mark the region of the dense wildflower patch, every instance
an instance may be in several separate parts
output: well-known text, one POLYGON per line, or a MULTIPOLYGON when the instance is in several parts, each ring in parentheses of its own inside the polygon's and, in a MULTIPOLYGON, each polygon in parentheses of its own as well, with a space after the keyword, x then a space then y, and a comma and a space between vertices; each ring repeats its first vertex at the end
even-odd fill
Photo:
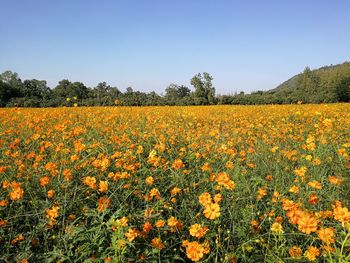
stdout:
POLYGON ((300 261, 350 260, 350 202, 350 106, 346 104, 323 105, 166 107, 125 107, 26 109, 12 108, 0 110, 0 262, 162 262, 198 261, 209 262, 278 262, 300 261))

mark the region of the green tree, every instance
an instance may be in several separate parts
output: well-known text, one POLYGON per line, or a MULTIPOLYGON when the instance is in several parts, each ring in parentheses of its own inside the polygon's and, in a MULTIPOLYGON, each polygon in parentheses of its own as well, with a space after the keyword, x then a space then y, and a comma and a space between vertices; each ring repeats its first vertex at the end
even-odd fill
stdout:
POLYGON ((167 104, 172 104, 170 105, 179 104, 183 104, 183 99, 186 97, 190 96, 190 89, 187 87, 183 85, 180 86, 176 84, 171 84, 166 88, 165 93, 165 97, 167 104))
POLYGON ((75 82, 73 83, 68 80, 65 79, 60 81, 56 87, 54 88, 53 93, 54 97, 63 99, 76 97, 79 99, 84 99, 88 98, 89 89, 82 83, 80 82, 75 82))
POLYGON ((25 80, 23 83, 23 87, 22 89, 24 97, 28 98, 32 98, 34 97, 40 99, 50 99, 51 91, 47 86, 47 85, 46 81, 42 80, 41 81, 39 80, 34 79, 30 80, 25 80))
POLYGON ((191 80, 191 84, 195 89, 194 93, 195 101, 197 105, 203 105, 214 104, 215 102, 215 89, 212 84, 212 82, 213 78, 211 77, 209 73, 205 72, 204 71, 203 76, 199 73, 192 78, 191 80))
POLYGON ((350 77, 346 77, 348 78, 344 78, 336 88, 336 92, 338 100, 338 101, 343 102, 349 102, 350 100, 350 77))

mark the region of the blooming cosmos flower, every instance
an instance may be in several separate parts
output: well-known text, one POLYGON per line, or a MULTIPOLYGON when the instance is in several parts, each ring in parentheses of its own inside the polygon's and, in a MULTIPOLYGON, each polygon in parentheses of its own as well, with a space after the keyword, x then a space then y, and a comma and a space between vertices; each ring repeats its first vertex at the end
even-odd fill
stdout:
POLYGON ((342 223, 350 223, 350 213, 348 209, 349 208, 338 206, 333 209, 334 219, 337 220, 342 223))
POLYGON ((208 228, 204 226, 203 226, 200 224, 196 224, 192 225, 189 229, 190 235, 194 237, 200 238, 203 237, 208 230, 208 228))
POLYGON ((186 245, 186 254, 189 259, 193 261, 198 261, 202 258, 203 258, 205 250, 203 246, 199 243, 196 241, 192 242, 187 242, 186 245))
POLYGON ((161 250, 164 248, 165 248, 165 246, 162 241, 159 237, 155 237, 157 238, 153 238, 151 241, 151 245, 155 248, 161 250))
POLYGON ((271 231, 277 234, 282 234, 284 233, 282 225, 278 222, 274 222, 271 227, 271 229, 270 227, 271 231))
POLYGON ((219 217, 221 213, 220 212, 220 208, 219 204, 215 203, 210 203, 212 204, 207 204, 204 208, 203 215, 204 213, 205 217, 211 220, 213 220, 219 217))
POLYGON ((207 192, 203 193, 199 196, 199 203, 203 206, 204 206, 208 204, 212 203, 211 195, 207 192))
POLYGON ((289 251, 289 255, 293 258, 298 258, 302 256, 302 249, 300 247, 296 246, 292 246, 289 250, 288 253, 289 251))
POLYGON ((139 231, 135 228, 129 228, 127 233, 125 233, 125 238, 126 236, 131 243, 139 234, 139 231))
POLYGON ((100 197, 98 200, 98 206, 97 210, 101 213, 105 211, 106 209, 110 207, 111 203, 111 202, 110 198, 104 197, 100 197))
POLYGON ((298 223, 298 229, 302 232, 308 234, 309 234, 316 231, 317 229, 318 222, 316 218, 309 213, 308 212, 304 212, 299 219, 297 225, 298 223))
POLYGON ((307 250, 304 252, 304 256, 310 261, 315 261, 320 254, 320 252, 318 248, 313 246, 309 246, 307 250))
POLYGON ((99 191, 102 193, 107 192, 108 188, 108 181, 102 181, 102 179, 99 183, 99 191))
POLYGON ((323 242, 327 244, 334 243, 335 241, 334 234, 334 229, 332 228, 321 228, 316 232, 317 234, 317 235, 322 241, 323 242))

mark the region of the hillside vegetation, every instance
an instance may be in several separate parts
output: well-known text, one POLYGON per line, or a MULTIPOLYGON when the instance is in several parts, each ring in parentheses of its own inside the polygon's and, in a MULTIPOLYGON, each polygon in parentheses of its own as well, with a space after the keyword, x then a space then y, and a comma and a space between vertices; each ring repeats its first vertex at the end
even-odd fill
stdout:
POLYGON ((325 103, 346 102, 350 101, 350 61, 337 65, 327 66, 314 70, 306 67, 304 71, 283 83, 276 88, 268 91, 257 91, 250 94, 241 93, 233 95, 215 95, 215 88, 212 83, 213 77, 206 72, 194 76, 191 80, 192 90, 184 85, 170 84, 165 90, 165 94, 160 95, 153 91, 149 93, 135 91, 129 86, 123 94, 117 87, 113 87, 104 82, 99 83, 96 87, 87 87, 81 82, 72 82, 66 79, 59 81, 58 85, 52 89, 48 87, 46 80, 21 80, 17 74, 9 71, 0 74, 0 107, 35 107, 80 106, 109 106, 113 105, 138 106, 163 105, 203 105, 226 104, 287 104, 301 102, 306 103, 325 103))

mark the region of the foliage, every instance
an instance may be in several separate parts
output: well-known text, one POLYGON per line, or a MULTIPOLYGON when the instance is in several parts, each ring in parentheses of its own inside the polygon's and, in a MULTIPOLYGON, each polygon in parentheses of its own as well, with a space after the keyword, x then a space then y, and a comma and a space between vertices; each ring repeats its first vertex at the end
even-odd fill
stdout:
POLYGON ((276 88, 268 91, 256 91, 249 94, 242 92, 232 95, 216 95, 212 82, 213 78, 209 73, 198 73, 191 80, 194 91, 183 85, 171 84, 166 88, 164 97, 154 92, 147 93, 135 91, 129 86, 123 94, 117 87, 113 87, 104 82, 99 83, 96 87, 89 88, 80 82, 72 82, 65 79, 60 81, 57 86, 51 89, 47 86, 46 81, 33 79, 21 81, 17 73, 6 71, 0 75, 0 107, 46 107, 69 106, 108 106, 119 105, 132 106, 187 105, 238 104, 250 105, 261 104, 294 104, 299 102, 306 103, 323 103, 346 102, 350 101, 350 61, 339 65, 325 67, 315 70, 306 67, 304 71, 283 83, 276 88))

